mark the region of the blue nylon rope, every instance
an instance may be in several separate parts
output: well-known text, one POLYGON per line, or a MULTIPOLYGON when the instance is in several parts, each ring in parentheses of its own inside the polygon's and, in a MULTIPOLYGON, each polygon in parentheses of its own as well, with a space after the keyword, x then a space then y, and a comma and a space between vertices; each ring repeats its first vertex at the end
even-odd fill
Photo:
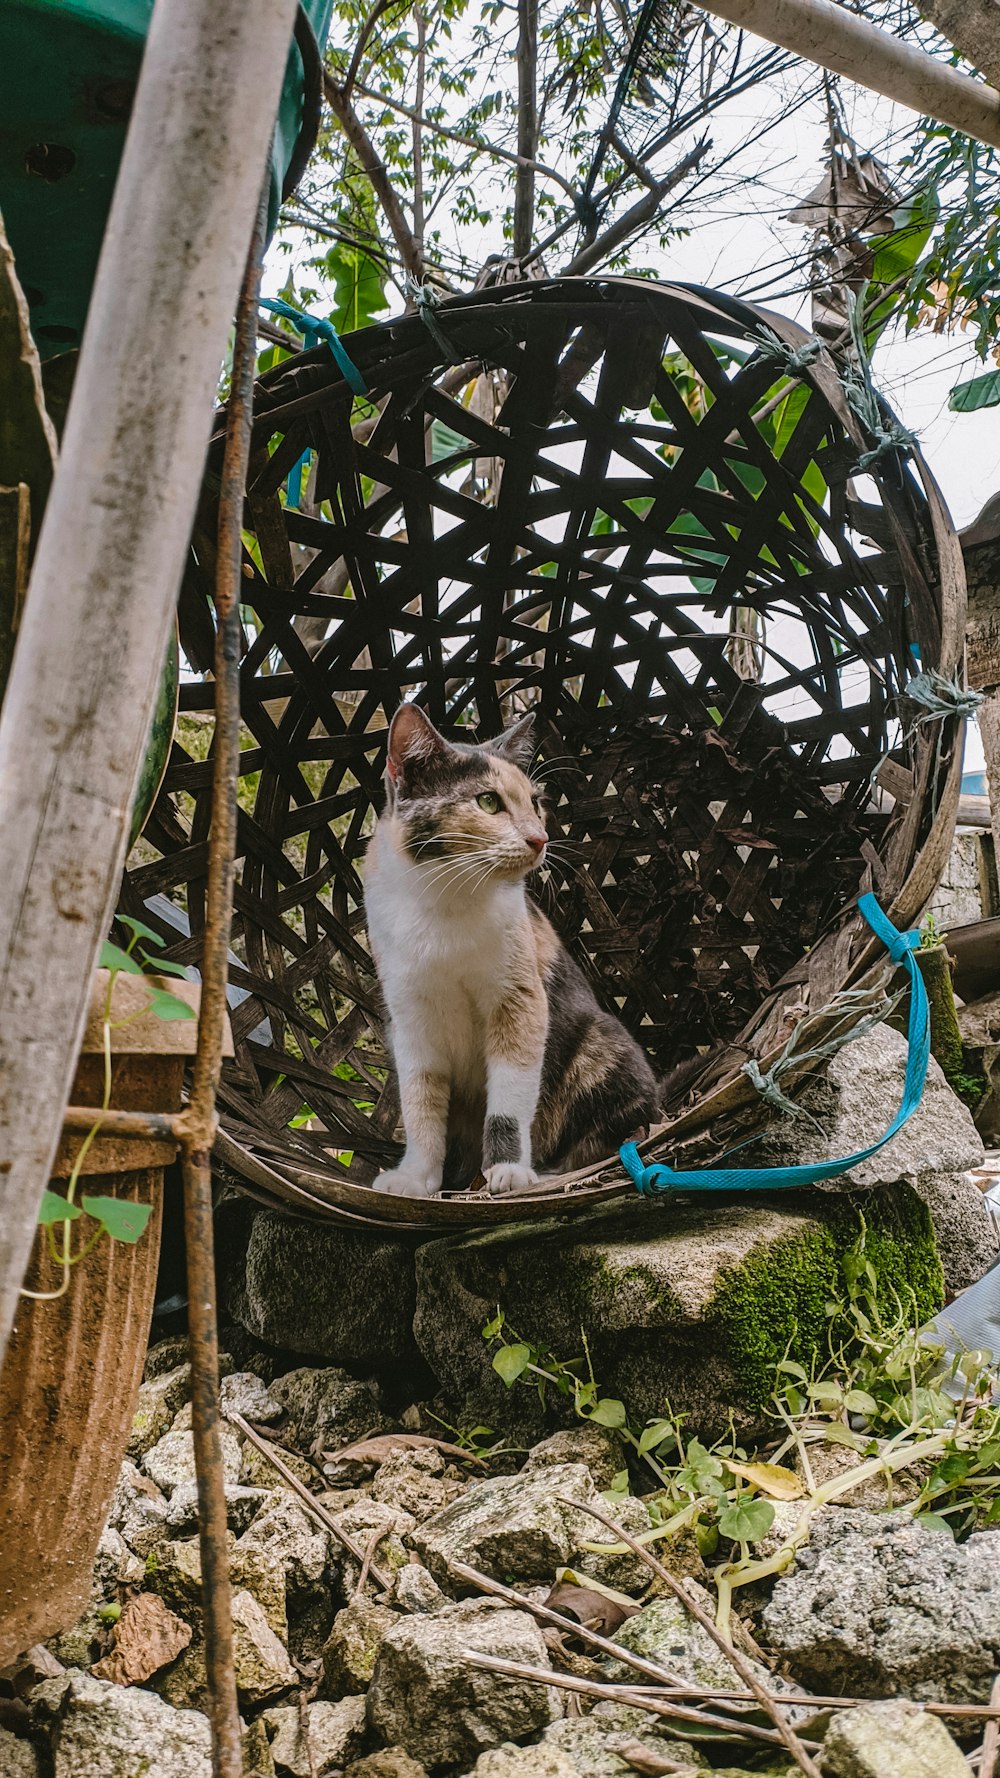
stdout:
POLYGON ((347 352, 336 329, 328 320, 312 316, 279 299, 262 299, 260 306, 290 321, 301 335, 306 349, 311 349, 321 340, 326 342, 343 376, 355 394, 364 396, 369 387, 366 380, 347 352))
POLYGON ((860 896, 857 906, 875 935, 883 942, 893 961, 907 967, 911 989, 908 1034, 908 1052, 901 1106, 890 1126, 877 1142, 841 1160, 759 1169, 720 1167, 678 1172, 660 1163, 644 1164, 634 1143, 625 1143, 620 1150, 621 1160, 638 1190, 645 1195, 661 1195, 666 1193, 716 1191, 720 1192, 765 1191, 804 1186, 839 1177, 875 1154, 902 1128, 917 1107, 923 1094, 930 1049, 930 1023, 926 989, 913 953, 919 948, 919 932, 900 933, 883 911, 873 893, 860 896))

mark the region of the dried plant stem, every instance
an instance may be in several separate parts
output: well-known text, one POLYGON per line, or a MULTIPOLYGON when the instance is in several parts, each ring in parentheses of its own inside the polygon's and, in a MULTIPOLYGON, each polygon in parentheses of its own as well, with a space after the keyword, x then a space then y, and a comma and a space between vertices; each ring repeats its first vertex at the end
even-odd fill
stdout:
POLYGON ((979 1770, 979 1778, 996 1778, 998 1749, 1000 1749, 1000 1673, 994 1679, 991 1691, 989 1709, 997 1713, 987 1723, 982 1746, 979 1770))
POLYGON ((464 1564, 453 1561, 450 1572, 486 1593, 499 1598, 533 1615, 538 1621, 550 1624, 640 1673, 669 1688, 680 1687, 683 1682, 662 1664, 640 1657, 624 1646, 531 1599, 464 1564))
POLYGON ((564 1505, 584 1512, 621 1538, 682 1603, 724 1655, 773 1722, 778 1735, 806 1778, 821 1778, 818 1766, 787 1720, 772 1694, 761 1682, 748 1659, 727 1642, 712 1618, 675 1577, 656 1557, 606 1514, 596 1507, 578 1502, 562 1501, 564 1505))
MULTIPOLYGON (((304 1506, 320 1524, 330 1531, 364 1569, 366 1561, 366 1553, 354 1539, 338 1525, 335 1519, 315 1498, 280 1456, 275 1446, 258 1434, 238 1412, 230 1411, 225 1417, 266 1456, 268 1460, 302 1501, 304 1506)), ((368 1571, 379 1586, 386 1592, 392 1592, 392 1580, 368 1558, 368 1571)))
MULTIPOLYGON (((522 1663, 488 1655, 474 1649, 465 1649, 462 1657, 475 1667, 601 1700, 628 1704, 659 1717, 716 1729, 727 1735, 762 1742, 772 1746, 783 1744, 783 1738, 777 1729, 766 1729, 754 1724, 712 1714, 672 1703, 639 1690, 633 1691, 522 1663)), ((820 1743, 809 1743, 818 1749, 820 1743)))

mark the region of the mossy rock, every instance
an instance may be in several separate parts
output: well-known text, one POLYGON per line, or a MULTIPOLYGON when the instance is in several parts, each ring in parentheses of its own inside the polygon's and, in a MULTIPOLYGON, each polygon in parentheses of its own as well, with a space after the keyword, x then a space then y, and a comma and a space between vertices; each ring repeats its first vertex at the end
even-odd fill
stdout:
POLYGON ((639 1202, 565 1226, 553 1221, 427 1244, 418 1251, 416 1338, 463 1425, 475 1419, 526 1438, 571 1415, 571 1405, 549 1391, 546 1403, 521 1383, 508 1390, 492 1368, 492 1352, 480 1330, 501 1306, 514 1336, 542 1345, 563 1360, 580 1354, 585 1332, 601 1392, 621 1399, 639 1422, 669 1408, 686 1416, 687 1431, 713 1438, 725 1429, 731 1411, 742 1436, 760 1430, 773 1386, 774 1365, 787 1353, 805 1363, 826 1343, 829 1299, 843 1296, 842 1259, 866 1223, 866 1250, 886 1299, 911 1301, 917 1322, 930 1317, 942 1302, 942 1275, 928 1210, 912 1188, 902 1183, 855 1195, 812 1192, 748 1200, 691 1204, 639 1202))

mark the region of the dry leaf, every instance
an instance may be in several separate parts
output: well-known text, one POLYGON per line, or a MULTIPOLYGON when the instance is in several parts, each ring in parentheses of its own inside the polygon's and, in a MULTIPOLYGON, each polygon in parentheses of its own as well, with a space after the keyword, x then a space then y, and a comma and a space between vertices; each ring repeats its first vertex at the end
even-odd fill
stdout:
POLYGON ((583 1626, 609 1637, 630 1617, 638 1614, 640 1608, 632 1602, 624 1604, 589 1586, 560 1582, 554 1586, 545 1602, 548 1608, 576 1621, 583 1626))
POLYGON ((482 1459, 457 1445, 426 1435, 407 1433, 388 1433, 367 1438, 334 1451, 325 1451, 322 1456, 328 1466, 352 1461, 376 1467, 384 1463, 393 1451, 429 1447, 435 1448, 447 1456, 481 1467, 487 1467, 482 1459))
POLYGON ((726 1457, 724 1461, 727 1469, 748 1481, 760 1492, 775 1500, 788 1501, 801 1497, 805 1491, 803 1480, 793 1472, 779 1465, 764 1463, 742 1463, 726 1457))
POLYGON ((93 1676, 122 1686, 143 1684, 150 1676, 176 1658, 192 1639, 192 1629, 166 1607, 157 1594, 139 1593, 128 1600, 113 1631, 112 1651, 90 1669, 93 1676))

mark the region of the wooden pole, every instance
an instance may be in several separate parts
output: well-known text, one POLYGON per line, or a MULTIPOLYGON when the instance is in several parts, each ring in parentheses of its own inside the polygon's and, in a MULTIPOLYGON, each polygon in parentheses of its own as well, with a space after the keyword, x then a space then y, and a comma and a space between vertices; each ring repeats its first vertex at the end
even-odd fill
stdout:
POLYGON ((1000 92, 938 60, 922 50, 863 20, 832 0, 703 0, 704 9, 773 43, 883 95, 994 146, 1000 146, 1000 92))
POLYGON ((94 965, 117 896, 133 794, 158 684, 201 477, 217 380, 260 192, 294 19, 295 0, 157 0, 96 281, 61 453, 36 556, 0 722, 0 1213, 0 1355, 6 1345, 72 1078, 94 965))

